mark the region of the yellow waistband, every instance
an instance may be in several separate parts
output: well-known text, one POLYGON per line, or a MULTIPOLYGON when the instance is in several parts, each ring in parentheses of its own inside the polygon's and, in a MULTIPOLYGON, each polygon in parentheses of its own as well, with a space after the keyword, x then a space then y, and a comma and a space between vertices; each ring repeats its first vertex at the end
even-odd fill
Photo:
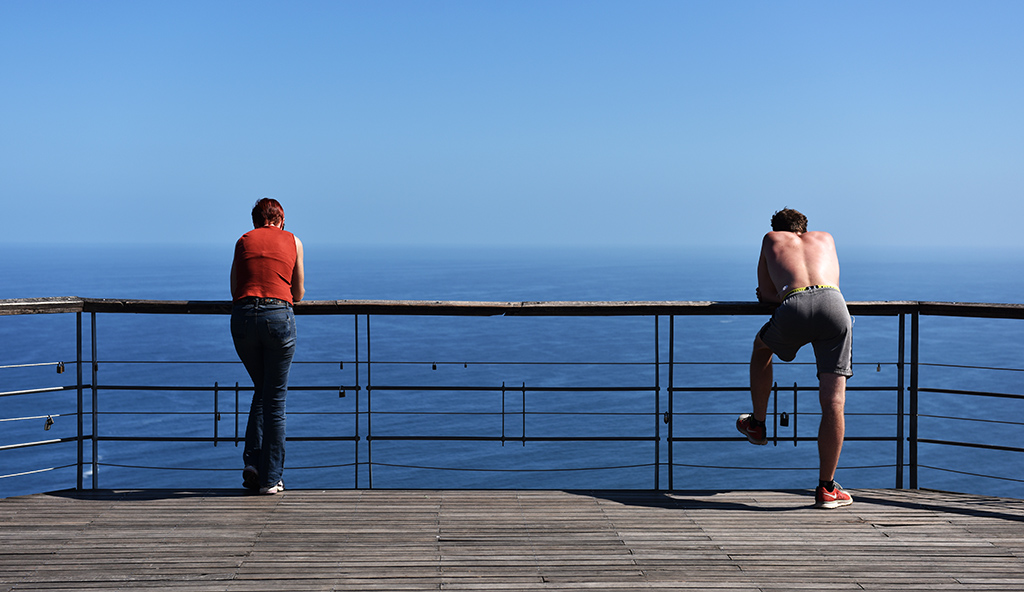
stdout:
POLYGON ((816 289, 820 289, 829 288, 839 290, 838 286, 828 285, 812 285, 814 286, 809 286, 798 288, 793 289, 786 292, 782 298, 784 300, 792 295, 809 290, 816 289))

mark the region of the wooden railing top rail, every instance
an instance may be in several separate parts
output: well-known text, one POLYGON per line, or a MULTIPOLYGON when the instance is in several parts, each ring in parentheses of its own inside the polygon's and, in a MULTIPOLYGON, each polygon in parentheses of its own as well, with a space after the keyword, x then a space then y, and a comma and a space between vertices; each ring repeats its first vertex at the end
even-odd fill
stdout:
MULTIPOLYGON (((349 314, 394 315, 483 316, 583 316, 720 315, 768 315, 772 311, 769 305, 752 302, 678 301, 564 301, 530 302, 369 300, 318 300, 298 303, 294 308, 297 315, 339 315, 349 314)), ((56 297, 50 298, 16 299, 0 300, 0 315, 60 313, 212 314, 230 314, 230 301, 205 301, 110 299, 56 297)), ((923 315, 1015 319, 1024 319, 1024 304, 899 301, 861 301, 848 303, 851 313, 878 316, 919 313, 923 315)))

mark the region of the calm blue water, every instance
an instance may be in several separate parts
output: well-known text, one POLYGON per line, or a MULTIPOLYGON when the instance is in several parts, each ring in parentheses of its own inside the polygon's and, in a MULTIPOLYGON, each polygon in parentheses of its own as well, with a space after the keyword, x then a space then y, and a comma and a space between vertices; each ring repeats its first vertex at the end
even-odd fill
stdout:
MULTIPOLYGON (((307 245, 307 300, 381 299, 528 301, 559 300, 752 300, 757 244, 731 250, 355 249, 307 245)), ((373 385, 442 385, 534 387, 625 385, 650 389, 660 378, 662 412, 667 404, 667 367, 654 376, 654 319, 399 318, 373 317, 373 385)), ((653 487, 655 446, 649 442, 584 443, 408 442, 377 440, 371 446, 359 443, 359 463, 373 459, 373 487, 653 487), (532 473, 482 472, 470 468, 528 466, 532 473), (414 467, 462 468, 439 471, 414 467)), ((667 426, 654 423, 652 391, 629 393, 530 392, 524 404, 522 393, 418 391, 375 391, 373 426, 359 425, 360 435, 433 434, 564 436, 667 434, 667 426)), ((42 248, 0 247, 0 298, 56 296, 188 300, 226 300, 231 244, 222 247, 42 248)), ((231 349, 226 316, 99 315, 100 384, 197 386, 249 384, 231 349)), ((1024 284, 1024 254, 986 251, 937 252, 864 250, 841 251, 844 293, 850 301, 901 300, 1019 302, 1024 284)), ((292 384, 328 387, 323 391, 293 391, 289 398, 289 436, 353 435, 354 391, 339 396, 339 386, 356 384, 354 323, 351 317, 298 317, 300 342, 292 384)), ((922 359, 937 365, 922 368, 921 386, 1024 394, 1020 371, 953 369, 949 364, 1024 369, 1022 322, 929 318, 922 320, 922 359)), ((813 442, 763 447, 726 442, 674 445, 672 481, 676 488, 801 488, 813 486, 817 461, 813 442)), ((236 487, 240 450, 232 445, 104 442, 100 447, 99 487, 236 487), (140 469, 136 466, 203 468, 200 472, 140 469)), ((750 341, 764 317, 677 318, 675 384, 743 388, 750 341)), ((116 435, 210 435, 214 426, 211 392, 110 390, 101 392, 103 432, 116 435)), ((930 394, 921 401, 921 436, 1016 446, 1024 407, 1020 401, 930 394), (942 416, 970 416, 988 421, 951 421, 942 416)), ((921 447, 921 464, 920 482, 923 487, 1024 497, 1022 483, 979 478, 964 473, 984 473, 1024 480, 1021 455, 933 445, 921 447)), ((74 315, 0 317, 0 366, 74 360, 74 315)), ((0 445, 73 436, 73 394, 0 397, 0 418, 34 418, 0 422, 0 445), (43 430, 46 415, 58 416, 51 430, 43 430)), ((303 488, 369 486, 367 466, 353 467, 353 443, 294 442, 289 445, 286 484, 303 488)), ((734 436, 734 415, 749 410, 749 394, 736 392, 675 395, 674 436, 734 436)), ((851 388, 895 384, 896 320, 860 316, 855 323, 855 373, 851 388)), ((894 444, 848 440, 837 479, 849 488, 894 486, 894 444)), ((894 393, 860 391, 848 396, 848 435, 887 436, 893 433, 894 393)), ((0 474, 28 471, 73 463, 74 444, 0 452, 0 474)), ((73 470, 64 469, 0 479, 0 497, 73 486, 73 470)), ((0 369, 0 391, 73 383, 73 372, 59 375, 47 367, 0 369)), ((792 364, 778 364, 775 378, 783 385, 815 386, 809 348, 792 364)), ((799 436, 813 436, 816 426, 814 393, 798 395, 799 436)), ((219 434, 233 436, 234 392, 219 394, 219 434)), ((794 410, 793 393, 780 394, 780 410, 794 410)), ((669 321, 662 318, 657 327, 666 341, 669 321)), ((661 487, 669 486, 664 465, 657 476, 661 487)), ((662 441, 658 456, 667 462, 667 445, 662 441)))

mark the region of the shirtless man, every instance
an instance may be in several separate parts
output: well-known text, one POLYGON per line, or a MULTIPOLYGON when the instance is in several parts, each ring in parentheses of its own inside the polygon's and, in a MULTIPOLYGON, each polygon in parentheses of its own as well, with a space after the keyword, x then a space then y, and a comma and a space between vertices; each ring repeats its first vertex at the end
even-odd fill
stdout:
POLYGON ((853 498, 833 481, 845 433, 844 412, 846 381, 852 374, 852 322, 844 299, 838 288, 840 271, 833 237, 827 232, 807 232, 807 218, 796 210, 782 209, 771 220, 773 231, 764 236, 757 270, 758 282, 757 294, 759 301, 778 304, 771 318, 755 337, 750 365, 750 386, 754 413, 741 415, 735 425, 754 444, 767 444, 765 423, 769 398, 773 384, 773 354, 785 361, 791 361, 802 346, 811 343, 815 353, 822 416, 818 436, 819 466, 819 484, 816 490, 815 507, 834 508, 851 504, 853 498))

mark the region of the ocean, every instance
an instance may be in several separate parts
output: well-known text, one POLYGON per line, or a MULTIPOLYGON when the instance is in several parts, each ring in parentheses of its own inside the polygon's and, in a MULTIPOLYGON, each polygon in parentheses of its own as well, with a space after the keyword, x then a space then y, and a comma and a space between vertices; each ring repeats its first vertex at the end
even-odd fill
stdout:
MULTIPOLYGON (((299 346, 291 382, 324 390, 296 390, 289 394, 289 437, 362 436, 361 442, 290 441, 285 479, 289 488, 381 487, 386 488, 667 488, 667 426, 657 424, 667 405, 667 318, 517 318, 371 317, 373 385, 508 387, 508 392, 380 389, 373 394, 373 425, 353 425, 356 393, 341 386, 366 383, 366 364, 357 365, 353 317, 299 316, 299 346), (622 436, 613 442, 505 442, 442 439, 420 442, 386 439, 390 435, 493 437, 497 433, 550 437, 622 436), (605 384, 638 387, 638 392, 604 392, 605 384), (658 416, 650 386, 661 386, 658 416), (662 442, 628 440, 656 432, 662 442), (522 384, 537 389, 523 396, 522 384), (656 376, 655 349, 662 365, 656 376)), ((306 244, 306 300, 608 301, 753 301, 757 244, 732 249, 602 248, 354 248, 306 244)), ((214 425, 210 385, 219 384, 220 436, 234 435, 234 384, 248 385, 222 316, 98 315, 99 384, 204 387, 204 391, 101 390, 104 434, 209 436, 214 425)), ((226 300, 232 244, 213 246, 0 246, 0 298, 67 296, 134 299, 226 300)), ((843 293, 849 301, 1022 302, 1024 253, 990 250, 932 250, 864 248, 840 251, 843 293)), ((749 395, 743 391, 751 339, 765 317, 676 317, 675 386, 738 387, 732 391, 675 394, 674 436, 734 438, 734 416, 749 409, 749 395)), ((1024 394, 1024 326, 1020 320, 922 318, 922 387, 1024 394)), ((676 489, 808 488, 815 484, 816 449, 810 441, 764 447, 725 441, 674 444, 672 482, 676 489)), ((106 488, 159 487, 184 488, 238 487, 241 450, 230 443, 109 442, 101 442, 98 486, 106 488)), ((75 375, 35 364, 74 360, 74 315, 0 316, 0 392, 73 383, 75 375)), ((1016 446, 1024 410, 1021 400, 922 394, 921 437, 1016 446)), ((1021 454, 953 446, 921 445, 920 487, 1024 497, 1021 454)), ((74 393, 0 397, 0 446, 74 435, 74 393)), ((0 451, 0 474, 33 473, 0 479, 0 497, 74 486, 74 444, 0 451)), ((855 373, 850 388, 895 385, 896 321, 892 317, 855 318, 855 373)), ((851 439, 844 448, 837 480, 849 489, 894 486, 894 443, 851 439)), ((895 393, 850 390, 847 435, 892 436, 895 393)), ((809 347, 793 363, 776 365, 779 385, 816 386, 809 347)), ((815 435, 814 393, 799 397, 800 438, 815 435)), ((780 410, 795 408, 792 393, 779 395, 780 410)))

